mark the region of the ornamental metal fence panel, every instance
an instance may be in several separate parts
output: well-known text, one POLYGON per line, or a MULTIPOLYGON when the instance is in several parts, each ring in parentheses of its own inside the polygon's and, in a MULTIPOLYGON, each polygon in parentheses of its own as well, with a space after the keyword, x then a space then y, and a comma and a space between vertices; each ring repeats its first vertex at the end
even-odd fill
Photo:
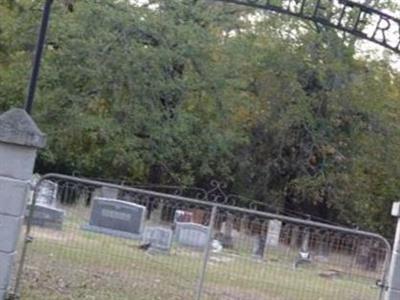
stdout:
POLYGON ((139 186, 133 187, 56 174, 49 174, 42 177, 35 185, 35 190, 27 210, 24 235, 11 296, 27 299, 180 299, 234 300, 372 300, 381 299, 390 256, 390 244, 383 238, 376 234, 270 212, 269 208, 260 203, 238 196, 225 193, 221 184, 213 182, 210 190, 162 186, 139 186))

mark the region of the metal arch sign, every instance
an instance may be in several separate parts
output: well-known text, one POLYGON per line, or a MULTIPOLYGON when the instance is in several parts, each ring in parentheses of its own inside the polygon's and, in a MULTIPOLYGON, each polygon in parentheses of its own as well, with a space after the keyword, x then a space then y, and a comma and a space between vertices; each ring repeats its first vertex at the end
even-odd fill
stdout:
POLYGON ((349 33, 360 38, 368 40, 400 54, 400 19, 368 6, 348 0, 215 0, 217 1, 241 5, 268 10, 289 15, 308 20, 349 33))

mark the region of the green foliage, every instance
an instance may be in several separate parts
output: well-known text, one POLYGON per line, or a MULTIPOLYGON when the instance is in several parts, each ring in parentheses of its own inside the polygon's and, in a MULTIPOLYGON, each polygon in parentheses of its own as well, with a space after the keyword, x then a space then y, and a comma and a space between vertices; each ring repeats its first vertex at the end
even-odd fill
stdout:
MULTIPOLYGON (((387 63, 356 58, 354 42, 331 30, 321 29, 317 33, 310 24, 280 16, 260 14, 257 20, 247 17, 254 11, 231 5, 223 5, 203 1, 175 0, 153 1, 151 6, 139 6, 126 1, 100 0, 77 0, 72 13, 59 2, 55 1, 34 111, 34 116, 42 130, 48 134, 50 144, 40 155, 38 171, 78 172, 87 176, 109 178, 123 178, 132 182, 170 183, 192 185, 204 185, 212 178, 229 182, 232 190, 274 205, 281 210, 298 210, 330 220, 359 226, 389 234, 392 224, 389 214, 391 202, 396 200, 399 190, 398 178, 399 128, 400 114, 398 107, 400 77, 387 63)), ((0 1, 0 111, 22 104, 30 71, 30 63, 41 13, 41 1, 0 1)))

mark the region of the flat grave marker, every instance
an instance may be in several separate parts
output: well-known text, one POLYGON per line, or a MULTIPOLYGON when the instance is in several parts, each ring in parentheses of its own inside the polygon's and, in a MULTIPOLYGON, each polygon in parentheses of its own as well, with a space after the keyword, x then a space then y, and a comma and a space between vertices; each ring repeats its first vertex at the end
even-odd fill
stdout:
POLYGON ((168 253, 170 250, 172 246, 173 231, 172 230, 168 228, 158 227, 146 227, 144 231, 143 238, 143 243, 145 244, 149 244, 149 251, 152 251, 168 253))

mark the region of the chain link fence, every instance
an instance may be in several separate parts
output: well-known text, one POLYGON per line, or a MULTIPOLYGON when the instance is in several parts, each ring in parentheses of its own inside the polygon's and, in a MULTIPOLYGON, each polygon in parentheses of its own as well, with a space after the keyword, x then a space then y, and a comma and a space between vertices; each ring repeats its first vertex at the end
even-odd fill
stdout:
POLYGON ((229 300, 373 300, 380 299, 382 290, 379 283, 384 283, 390 255, 390 244, 379 235, 298 218, 249 209, 256 203, 242 197, 223 194, 220 184, 214 182, 211 190, 193 189, 184 193, 182 188, 155 186, 130 187, 62 175, 50 174, 41 178, 36 186, 35 194, 27 212, 24 239, 12 293, 22 299, 186 299, 229 300))

